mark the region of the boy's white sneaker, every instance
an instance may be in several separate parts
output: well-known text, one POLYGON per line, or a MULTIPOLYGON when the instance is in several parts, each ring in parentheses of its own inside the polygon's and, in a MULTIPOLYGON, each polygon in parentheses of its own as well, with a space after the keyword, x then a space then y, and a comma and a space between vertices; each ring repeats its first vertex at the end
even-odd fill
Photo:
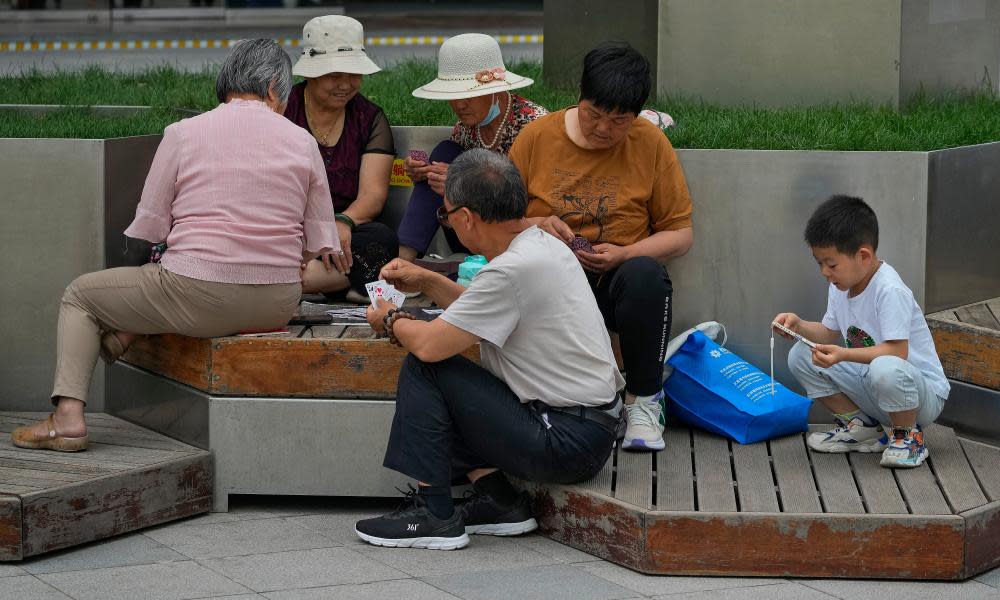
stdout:
POLYGON ((893 428, 893 441, 883 452, 880 464, 885 467, 896 468, 914 468, 923 463, 929 455, 929 451, 924 443, 922 429, 918 426, 911 430, 903 428, 893 428))
POLYGON ((622 449, 638 451, 647 450, 657 451, 666 448, 662 435, 664 429, 661 423, 661 401, 663 394, 662 390, 648 400, 637 399, 634 403, 624 405, 627 415, 627 428, 622 444, 622 449))
POLYGON ((888 446, 888 438, 881 425, 868 426, 859 418, 855 417, 846 424, 838 422, 837 426, 827 432, 815 432, 808 435, 807 440, 808 447, 817 452, 831 453, 864 452, 870 453, 883 451, 888 446))

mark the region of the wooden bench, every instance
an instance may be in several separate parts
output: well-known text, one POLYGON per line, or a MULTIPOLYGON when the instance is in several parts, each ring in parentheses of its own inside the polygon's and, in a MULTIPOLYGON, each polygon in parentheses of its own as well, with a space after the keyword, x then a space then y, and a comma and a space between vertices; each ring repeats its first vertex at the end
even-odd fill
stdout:
POLYGON ((997 417, 1000 412, 1000 297, 927 315, 927 319, 944 371, 950 381, 952 389, 940 421, 958 427, 964 432, 1000 444, 1000 427, 997 417))
POLYGON ((645 573, 685 575, 773 576, 932 579, 966 579, 1000 564, 1000 448, 957 437, 949 427, 928 427, 929 463, 921 468, 889 470, 879 466, 880 454, 824 454, 808 451, 802 434, 745 446, 699 431, 671 424, 665 436, 666 450, 655 454, 616 451, 596 479, 577 486, 522 484, 534 497, 535 512, 545 535, 586 552, 645 573))

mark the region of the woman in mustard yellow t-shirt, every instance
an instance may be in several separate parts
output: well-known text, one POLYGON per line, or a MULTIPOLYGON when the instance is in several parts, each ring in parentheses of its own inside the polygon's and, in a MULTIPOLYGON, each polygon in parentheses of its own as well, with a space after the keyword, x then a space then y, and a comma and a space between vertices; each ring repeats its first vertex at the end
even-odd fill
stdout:
POLYGON ((652 88, 648 60, 627 44, 603 44, 585 56, 579 104, 543 117, 524 127, 508 154, 523 176, 529 196, 528 214, 540 227, 571 245, 587 274, 609 331, 618 334, 626 380, 626 403, 629 425, 622 447, 635 450, 658 450, 663 448, 661 414, 663 355, 670 330, 672 285, 662 261, 686 254, 692 244, 691 202, 683 172, 671 144, 661 130, 645 119, 637 118, 652 88), (592 250, 578 236, 592 244, 592 250))

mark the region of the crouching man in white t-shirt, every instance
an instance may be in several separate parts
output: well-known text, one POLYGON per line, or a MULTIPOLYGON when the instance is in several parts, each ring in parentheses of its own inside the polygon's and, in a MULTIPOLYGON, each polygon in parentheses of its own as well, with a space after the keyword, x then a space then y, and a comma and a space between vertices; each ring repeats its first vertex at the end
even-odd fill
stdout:
POLYGON ((383 268, 381 276, 402 291, 421 291, 447 310, 432 322, 414 320, 385 301, 367 313, 372 327, 409 351, 399 377, 396 410, 383 465, 418 480, 418 488, 400 510, 356 523, 356 533, 367 542, 382 546, 454 549, 468 545, 468 534, 517 535, 537 528, 525 496, 517 493, 503 473, 534 481, 568 483, 591 479, 607 461, 621 421, 620 389, 624 386, 601 315, 580 264, 566 244, 525 221, 527 197, 519 172, 505 156, 477 148, 464 153, 449 167, 444 203, 437 216, 443 225, 453 229, 464 246, 490 260, 466 289, 445 277, 398 259, 383 268), (453 507, 451 485, 472 482, 477 495, 463 505, 453 507), (479 342, 482 366, 459 355, 479 342))
POLYGON ((806 444, 817 452, 882 452, 882 466, 911 468, 921 465, 929 454, 921 429, 939 416, 950 390, 924 316, 910 290, 891 266, 877 257, 879 226, 874 212, 861 198, 835 195, 820 205, 808 221, 805 236, 822 274, 829 282, 827 310, 821 322, 806 322, 793 313, 778 314, 774 320, 817 344, 813 349, 799 341, 789 354, 789 368, 810 397, 819 401, 833 413, 837 423, 830 431, 810 433, 806 444))

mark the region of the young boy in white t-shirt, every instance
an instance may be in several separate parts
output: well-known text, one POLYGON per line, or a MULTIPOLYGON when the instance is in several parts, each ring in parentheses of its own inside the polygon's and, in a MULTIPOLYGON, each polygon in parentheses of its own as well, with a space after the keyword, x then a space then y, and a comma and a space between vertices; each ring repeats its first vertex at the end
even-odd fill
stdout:
POLYGON ((804 234, 823 276, 830 282, 826 312, 821 322, 804 321, 792 313, 780 313, 774 320, 817 344, 814 350, 802 342, 795 343, 788 357, 789 368, 811 398, 819 401, 833 413, 837 423, 830 431, 809 434, 807 444, 813 450, 823 452, 882 452, 882 467, 917 467, 930 455, 924 443, 922 427, 936 420, 951 389, 939 361, 927 323, 911 292, 892 267, 877 257, 878 225, 874 211, 860 198, 834 195, 819 206, 809 220, 804 234), (891 429, 891 441, 884 429, 891 429))

